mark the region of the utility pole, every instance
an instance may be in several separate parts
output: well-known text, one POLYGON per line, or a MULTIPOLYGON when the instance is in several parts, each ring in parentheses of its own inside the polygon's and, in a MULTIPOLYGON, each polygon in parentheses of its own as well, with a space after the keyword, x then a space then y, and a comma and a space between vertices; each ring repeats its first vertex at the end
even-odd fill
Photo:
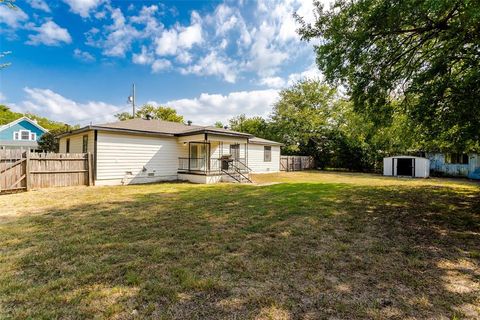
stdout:
POLYGON ((132 100, 132 105, 133 113, 133 117, 134 119, 136 114, 135 105, 135 84, 133 84, 132 87, 132 93, 133 91, 132 100))
POLYGON ((128 98, 128 102, 131 103, 132 103, 132 116, 134 119, 136 114, 135 99, 135 84, 132 84, 132 96, 131 94, 128 98))

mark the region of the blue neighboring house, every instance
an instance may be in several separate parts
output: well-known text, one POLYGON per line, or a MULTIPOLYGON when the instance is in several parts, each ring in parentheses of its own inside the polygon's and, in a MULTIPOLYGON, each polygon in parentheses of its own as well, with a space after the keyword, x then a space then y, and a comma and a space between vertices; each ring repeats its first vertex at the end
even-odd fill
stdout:
POLYGON ((42 127, 34 120, 30 119, 27 117, 23 117, 18 119, 0 127, 0 150, 11 149, 15 149, 36 150, 38 147, 38 141, 42 135, 48 131, 42 127))

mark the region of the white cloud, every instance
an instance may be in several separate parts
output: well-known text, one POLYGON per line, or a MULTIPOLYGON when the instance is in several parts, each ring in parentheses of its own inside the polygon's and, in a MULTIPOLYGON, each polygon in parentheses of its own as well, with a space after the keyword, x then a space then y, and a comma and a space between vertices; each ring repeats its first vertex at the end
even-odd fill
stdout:
POLYGON ((0 93, 0 102, 2 102, 6 101, 7 97, 1 92, 0 93))
POLYGON ((104 0, 64 0, 64 2, 70 6, 70 10, 75 13, 80 15, 81 17, 85 18, 89 17, 89 15, 90 11, 96 8, 104 0))
POLYGON ((255 71, 262 76, 271 76, 275 74, 283 63, 288 57, 287 51, 286 52, 274 47, 271 37, 276 33, 274 26, 268 24, 265 22, 261 25, 259 30, 254 33, 254 41, 251 47, 250 54, 250 60, 247 65, 250 69, 255 71))
POLYGON ((50 8, 47 3, 43 0, 28 0, 27 2, 29 3, 32 8, 44 11, 49 13, 50 12, 51 12, 50 8))
POLYGON ((280 77, 268 77, 260 79, 259 83, 270 88, 279 88, 284 87, 286 83, 284 79, 280 77))
POLYGON ((226 82, 233 83, 236 81, 237 76, 237 72, 234 63, 229 61, 225 58, 221 57, 215 52, 211 52, 206 56, 200 59, 197 64, 180 69, 182 74, 210 75, 220 75, 226 82))
POLYGON ((137 39, 142 37, 142 33, 130 24, 126 23, 126 19, 122 12, 119 8, 112 8, 108 7, 112 24, 108 25, 104 27, 104 32, 100 32, 100 30, 96 28, 92 28, 86 34, 87 41, 86 44, 92 46, 102 48, 102 53, 107 56, 112 57, 125 57, 126 53, 130 50, 132 43, 137 39))
POLYGON ((155 39, 155 43, 156 47, 155 51, 158 56, 165 56, 181 54, 185 54, 185 49, 191 49, 194 45, 203 43, 201 20, 200 16, 194 11, 192 14, 191 19, 192 23, 186 27, 177 25, 173 28, 164 30, 160 36, 155 39))
POLYGON ((278 90, 269 89, 267 90, 244 91, 238 92, 232 92, 227 95, 203 93, 198 97, 190 99, 182 99, 169 101, 165 104, 176 109, 179 114, 184 115, 187 120, 192 120, 194 124, 205 125, 211 125, 218 121, 225 123, 231 118, 240 114, 245 114, 248 116, 261 116, 266 117, 270 114, 273 104, 278 98, 278 90))
POLYGON ((29 40, 25 43, 32 45, 36 45, 43 44, 49 46, 56 46, 61 44, 62 42, 67 43, 71 43, 72 41, 71 37, 67 29, 58 26, 55 22, 51 21, 47 21, 39 27, 32 27, 33 30, 37 31, 37 34, 31 35, 28 36, 29 40))
POLYGON ((87 62, 92 62, 96 60, 94 56, 90 53, 85 51, 83 51, 77 48, 75 49, 74 50, 74 57, 82 61, 87 62))
POLYGON ((315 63, 313 63, 309 68, 302 72, 290 74, 288 78, 287 84, 290 85, 294 84, 296 82, 307 79, 317 79, 321 80, 323 79, 323 75, 322 74, 315 63))
POLYGON ((179 63, 186 64, 190 63, 193 59, 191 54, 185 51, 181 51, 176 57, 176 59, 179 63))
MULTIPOLYGON (((238 79, 252 76, 251 83, 278 89, 289 83, 289 79, 279 77, 280 73, 292 72, 299 62, 314 56, 311 43, 302 42, 296 32, 298 26, 293 16, 294 11, 305 17, 306 21, 313 21, 314 17, 312 0, 258 0, 251 11, 245 12, 253 6, 243 6, 234 1, 226 1, 217 5, 213 12, 207 13, 192 11, 189 23, 183 24, 178 22, 165 26, 161 21, 169 21, 163 17, 172 14, 167 6, 160 3, 124 7, 112 0, 63 0, 70 4, 72 10, 85 17, 94 15, 103 26, 91 29, 86 34, 86 44, 101 49, 104 56, 121 58, 128 57, 133 63, 150 67, 153 73, 170 69, 185 75, 216 76, 227 82, 234 83, 238 79), (141 48, 141 51, 131 52, 133 48, 141 48)), ((328 3, 332 0, 321 0, 328 3)))
POLYGON ((151 64, 154 60, 153 55, 149 53, 149 52, 146 46, 142 46, 141 51, 141 53, 135 54, 133 54, 132 58, 132 62, 136 64, 145 65, 151 64))
POLYGON ((174 55, 177 51, 178 43, 177 35, 177 31, 173 29, 169 30, 165 30, 160 37, 155 40, 156 49, 155 50, 156 54, 160 56, 174 55))
POLYGON ((143 32, 145 36, 152 36, 157 34, 163 29, 163 25, 157 17, 157 14, 160 14, 158 5, 152 5, 150 6, 143 6, 138 15, 130 17, 130 21, 135 24, 143 25, 144 27, 143 32))
POLYGON ((11 104, 14 110, 22 112, 30 112, 44 116, 56 121, 60 121, 72 124, 80 124, 84 125, 91 122, 98 123, 115 120, 114 114, 120 111, 121 107, 115 106, 107 103, 95 101, 89 101, 85 103, 80 103, 67 98, 49 89, 29 88, 27 87, 23 89, 27 95, 27 99, 18 104, 11 104))
POLYGON ((11 28, 15 29, 20 27, 22 22, 28 20, 28 16, 22 9, 18 8, 15 10, 13 10, 4 5, 0 5, 0 23, 6 24, 7 25, 11 28))
POLYGON ((202 32, 201 19, 197 12, 194 11, 191 16, 192 22, 190 26, 186 27, 181 27, 178 34, 178 43, 179 47, 190 49, 193 45, 197 44, 201 44, 203 40, 202 37, 202 32))
POLYGON ((171 63, 169 60, 163 59, 156 59, 152 64, 151 68, 153 73, 159 73, 159 72, 170 68, 171 67, 171 63))

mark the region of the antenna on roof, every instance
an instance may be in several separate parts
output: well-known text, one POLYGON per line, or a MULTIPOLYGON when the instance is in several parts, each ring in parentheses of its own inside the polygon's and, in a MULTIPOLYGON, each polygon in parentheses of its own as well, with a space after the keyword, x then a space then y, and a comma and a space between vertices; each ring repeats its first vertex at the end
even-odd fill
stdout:
POLYGON ((136 114, 135 105, 135 84, 132 84, 132 96, 131 94, 128 98, 128 102, 132 104, 132 115, 134 119, 136 114))

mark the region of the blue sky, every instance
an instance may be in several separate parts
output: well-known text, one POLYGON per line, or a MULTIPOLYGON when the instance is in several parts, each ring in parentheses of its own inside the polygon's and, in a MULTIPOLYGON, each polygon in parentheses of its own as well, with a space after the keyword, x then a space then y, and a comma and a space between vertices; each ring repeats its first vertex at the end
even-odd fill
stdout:
POLYGON ((9 55, 1 59, 1 63, 10 62, 11 66, 0 71, 0 102, 9 105, 15 110, 24 112, 28 111, 72 124, 100 123, 113 120, 114 113, 131 110, 126 102, 133 82, 137 87, 137 105, 149 102, 169 105, 194 123, 207 125, 226 120, 238 114, 268 116, 281 88, 305 77, 318 77, 319 73, 314 63, 313 45, 300 40, 295 30, 298 26, 291 15, 296 11, 308 21, 313 19, 311 0, 163 1, 66 0, 61 1, 17 0, 18 10, 13 11, 5 6, 0 6, 0 51, 12 51, 9 55))

